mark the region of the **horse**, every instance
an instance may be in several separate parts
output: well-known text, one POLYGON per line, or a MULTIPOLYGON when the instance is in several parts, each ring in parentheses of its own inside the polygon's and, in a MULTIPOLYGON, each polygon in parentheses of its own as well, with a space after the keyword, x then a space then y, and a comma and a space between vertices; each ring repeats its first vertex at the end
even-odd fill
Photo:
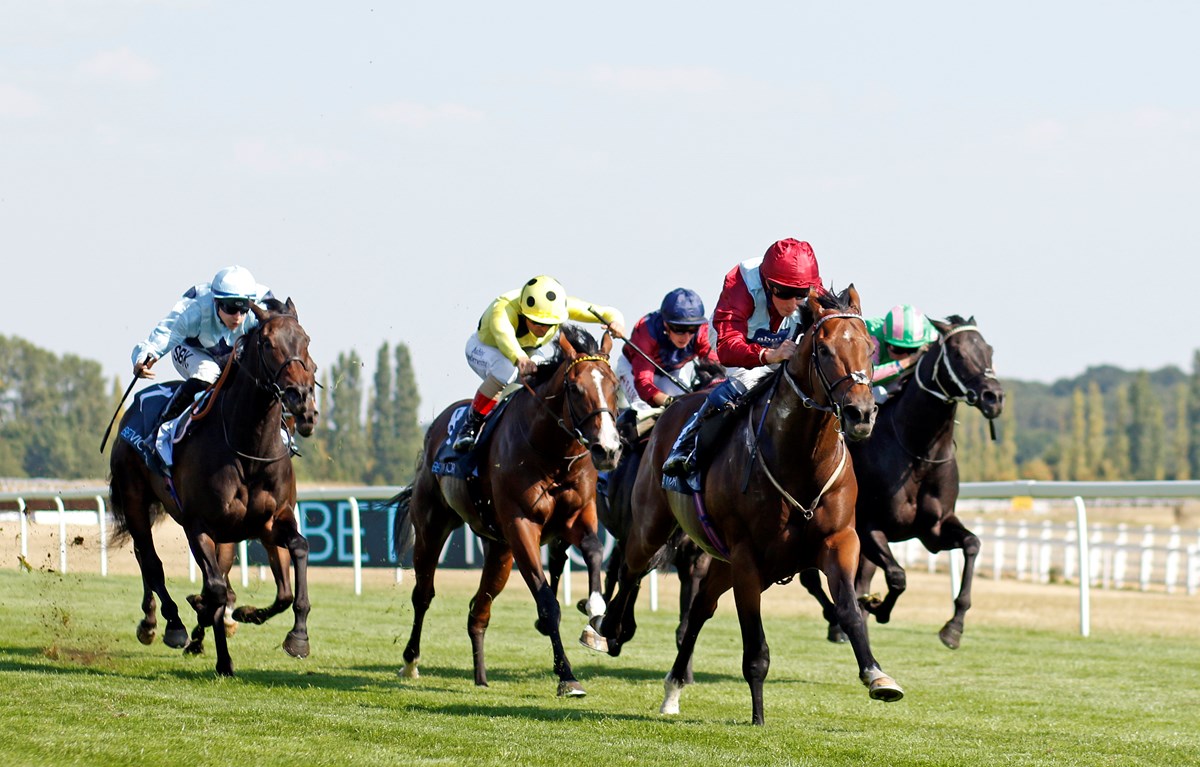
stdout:
POLYGON ((854 515, 857 484, 844 439, 863 440, 872 432, 876 410, 869 383, 871 345, 854 285, 839 293, 811 291, 806 303, 812 319, 791 359, 745 397, 714 437, 700 434, 708 466, 702 489, 694 494, 664 488, 661 466, 688 417, 702 405, 703 395, 688 395, 666 411, 655 426, 634 486, 634 515, 618 590, 592 647, 615 656, 636 631, 633 610, 641 579, 657 551, 677 526, 714 558, 696 593, 676 660, 666 678, 661 713, 676 714, 697 637, 725 591, 733 588, 743 641, 743 675, 750 687, 753 724, 763 725, 763 685, 769 665, 769 653, 761 622, 761 593, 773 583, 786 581, 805 568, 818 567, 826 574, 855 654, 861 679, 873 700, 894 701, 904 696, 901 687, 882 670, 872 654, 855 598, 853 579, 860 555, 854 515))
POLYGON ((139 641, 152 642, 156 623, 154 595, 158 595, 167 624, 163 642, 177 648, 188 642, 177 606, 167 591, 162 563, 156 552, 150 530, 165 511, 182 526, 204 579, 200 595, 188 598, 197 613, 199 633, 212 626, 217 650, 216 671, 221 677, 234 675, 224 624, 229 602, 227 574, 232 543, 257 537, 266 548, 277 583, 276 601, 267 608, 242 607, 233 612, 234 619, 258 624, 292 606, 295 621, 282 646, 293 657, 308 657, 307 617, 310 609, 307 581, 308 544, 296 519, 296 487, 289 447, 281 443, 280 428, 284 411, 293 416, 297 433, 310 437, 318 416, 314 394, 316 366, 308 354, 309 338, 299 323, 294 303, 289 298, 285 304, 270 298, 266 309, 250 304, 259 325, 241 339, 201 412, 194 408, 188 436, 176 445, 170 478, 151 471, 137 450, 125 440, 115 441, 110 457, 110 498, 119 536, 132 538, 143 581, 143 619, 138 628, 139 641), (294 596, 285 575, 289 560, 294 570, 294 596))
MULTIPOLYGON (((866 442, 852 445, 851 452, 859 482, 857 527, 862 544, 862 556, 855 584, 861 606, 881 624, 889 622, 892 610, 906 586, 905 572, 890 549, 889 543, 917 538, 932 553, 958 548, 964 552, 961 587, 954 601, 954 613, 939 632, 940 641, 950 650, 960 647, 980 542, 955 514, 959 478, 953 438, 957 404, 961 402, 978 409, 989 421, 1001 415, 1004 393, 992 367, 993 351, 976 326, 975 319, 952 315, 944 322, 932 321, 941 336, 918 361, 909 381, 880 408, 875 435, 866 442), (888 591, 883 599, 868 594, 876 566, 884 569, 888 591)), ((820 602, 829 625, 829 641, 845 641, 837 619, 815 572, 801 573, 801 582, 820 602)))
POLYGON ((465 403, 459 401, 442 412, 428 429, 413 484, 389 501, 398 505, 392 533, 400 551, 411 541, 415 576, 411 599, 414 610, 412 631, 404 652, 403 677, 418 678, 423 621, 434 595, 434 577, 442 547, 452 531, 465 523, 487 542, 478 590, 469 603, 468 632, 473 650, 475 685, 488 686, 483 643, 494 599, 504 588, 515 562, 536 602, 538 627, 550 637, 559 696, 577 697, 587 694, 574 675, 560 639, 560 610, 541 563, 540 546, 560 538, 581 550, 588 568, 590 616, 603 615, 605 603, 600 593, 602 551, 596 513, 596 469, 613 469, 622 451, 616 425, 617 380, 607 358, 613 341, 607 332, 600 343, 580 327, 564 324, 558 337, 558 360, 541 366, 536 374, 511 396, 486 439, 482 437, 472 456, 477 459, 478 476, 470 479, 434 474, 438 454, 451 436, 454 422, 465 403))

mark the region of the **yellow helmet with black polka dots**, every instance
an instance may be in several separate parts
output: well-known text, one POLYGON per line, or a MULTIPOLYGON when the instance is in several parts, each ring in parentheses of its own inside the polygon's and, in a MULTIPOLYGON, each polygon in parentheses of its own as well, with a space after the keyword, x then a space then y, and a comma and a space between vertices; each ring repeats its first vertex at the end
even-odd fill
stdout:
POLYGON ((557 325, 566 321, 569 317, 566 291, 556 279, 545 275, 540 275, 529 280, 522 289, 519 300, 519 309, 522 315, 536 323, 547 325, 557 325))

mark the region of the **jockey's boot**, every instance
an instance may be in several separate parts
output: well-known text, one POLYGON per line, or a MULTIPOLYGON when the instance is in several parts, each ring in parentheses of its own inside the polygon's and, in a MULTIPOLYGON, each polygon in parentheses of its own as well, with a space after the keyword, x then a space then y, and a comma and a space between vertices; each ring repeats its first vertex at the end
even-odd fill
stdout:
POLYGON ((166 423, 176 418, 195 402, 195 397, 206 389, 210 385, 206 381, 195 378, 190 378, 185 380, 175 393, 172 399, 164 410, 159 423, 166 423))
POLYGON ((472 406, 459 428, 453 444, 454 451, 461 453, 467 452, 474 447, 481 427, 487 417, 479 412, 472 406))
POLYGON ((677 477, 687 477, 695 470, 695 453, 698 434, 703 418, 716 407, 710 397, 703 404, 691 417, 678 436, 662 468, 663 475, 677 477))
POLYGON ((702 421, 712 413, 725 406, 733 406, 746 389, 737 379, 728 379, 710 391, 703 404, 692 416, 678 436, 671 451, 662 467, 663 475, 678 477, 687 477, 695 470, 696 460, 695 456, 697 439, 702 421))

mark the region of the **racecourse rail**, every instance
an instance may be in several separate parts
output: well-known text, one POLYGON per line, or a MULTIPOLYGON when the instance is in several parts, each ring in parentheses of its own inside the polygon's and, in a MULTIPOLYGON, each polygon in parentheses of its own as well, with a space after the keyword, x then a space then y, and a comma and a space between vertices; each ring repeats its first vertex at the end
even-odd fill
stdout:
MULTIPOLYGON (((959 514, 984 544, 976 566, 978 575, 1045 582, 1057 579, 1079 582, 1080 634, 1090 634, 1090 587, 1127 589, 1134 583, 1144 591, 1161 584, 1168 594, 1183 589, 1189 595, 1200 593, 1200 529, 1088 525, 1086 499, 1200 499, 1200 481, 1084 482, 962 482, 959 497, 964 500, 998 500, 1020 498, 1073 500, 1076 512, 1074 524, 989 519, 986 511, 972 516, 959 514)), ((301 523, 310 542, 310 565, 352 568, 355 594, 362 594, 362 567, 393 567, 399 582, 402 564, 389 535, 395 510, 380 503, 400 492, 398 485, 303 489, 298 494, 301 523)), ((29 568, 30 524, 58 525, 59 572, 68 572, 67 524, 99 527, 100 575, 107 575, 109 530, 114 522, 107 510, 107 487, 54 491, 39 490, 0 493, 0 520, 20 520, 20 568, 29 568)), ((482 543, 465 526, 452 535, 441 555, 445 567, 474 567, 482 543)), ((925 560, 933 573, 943 555, 927 554, 916 540, 894 544, 893 551, 905 568, 925 560)), ((261 578, 267 578, 260 544, 241 543, 238 558, 243 585, 248 584, 250 567, 258 564, 261 578)), ((962 551, 953 550, 947 565, 952 595, 958 592, 962 551)), ((571 603, 571 563, 582 564, 573 551, 563 578, 563 603, 571 603)), ((651 609, 657 609, 657 579, 652 577, 649 586, 651 609)), ((195 561, 189 556, 189 577, 196 579, 195 561)), ((606 537, 606 555, 614 543, 606 537)))

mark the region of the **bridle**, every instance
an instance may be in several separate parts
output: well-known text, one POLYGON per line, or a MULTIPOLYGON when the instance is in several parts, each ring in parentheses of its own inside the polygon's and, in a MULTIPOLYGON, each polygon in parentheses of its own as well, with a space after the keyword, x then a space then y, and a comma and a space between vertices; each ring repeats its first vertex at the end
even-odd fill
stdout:
MULTIPOLYGON (((841 415, 845 400, 854 385, 870 386, 870 375, 864 370, 851 371, 831 382, 821 365, 817 350, 816 340, 814 334, 809 371, 810 384, 815 370, 828 404, 823 406, 803 391, 791 372, 788 364, 781 365, 783 379, 787 381, 806 408, 816 409, 834 414, 838 422, 837 430, 841 433, 841 415), (840 398, 835 401, 834 390, 848 380, 852 382, 845 390, 840 398)), ((848 319, 856 319, 866 324, 860 314, 844 313, 822 315, 807 332, 813 334, 828 320, 841 318, 848 319)))
MULTIPOLYGON (((814 409, 833 414, 835 418, 839 457, 837 465, 809 506, 804 506, 787 491, 769 469, 764 458, 759 462, 766 477, 787 503, 801 513, 805 520, 811 520, 822 498, 836 482, 845 468, 847 455, 842 429, 841 415, 845 399, 854 385, 870 386, 870 376, 863 370, 852 371, 831 382, 821 365, 817 352, 815 332, 827 320, 839 318, 856 319, 865 323, 860 314, 836 313, 826 315, 817 320, 807 332, 814 334, 809 372, 810 384, 815 368, 828 405, 822 405, 803 391, 785 363, 781 365, 782 372, 781 377, 786 380, 806 408, 814 409), (848 380, 852 382, 839 400, 835 401, 833 394, 835 389, 848 380)), ((748 466, 748 472, 758 451, 759 439, 770 405, 769 399, 754 433, 751 462, 748 466)))
POLYGON ((599 442, 597 440, 589 439, 580 431, 579 426, 592 418, 607 413, 616 419, 618 413, 611 407, 597 407, 580 418, 576 404, 567 385, 566 377, 576 365, 586 362, 600 362, 610 366, 609 357, 602 355, 586 354, 575 357, 567 366, 563 374, 563 382, 562 386, 571 426, 549 406, 549 401, 556 398, 558 394, 542 397, 525 381, 521 382, 531 395, 550 415, 564 432, 580 445, 589 450, 599 442))
MULTIPOLYGON (((952 336, 962 332, 972 331, 980 334, 976 325, 960 325, 943 334, 937 355, 924 355, 917 363, 913 375, 918 387, 932 396, 946 403, 964 402, 973 407, 979 400, 978 393, 964 384, 961 377, 947 358, 947 340, 952 336), (927 357, 933 357, 932 368, 928 383, 922 380, 921 371, 927 357), (941 379, 942 369, 948 374, 950 381, 957 391, 953 393, 949 391, 941 379), (930 387, 937 386, 937 391, 930 387)), ((984 379, 996 379, 994 371, 991 367, 984 369, 981 374, 984 379)))

